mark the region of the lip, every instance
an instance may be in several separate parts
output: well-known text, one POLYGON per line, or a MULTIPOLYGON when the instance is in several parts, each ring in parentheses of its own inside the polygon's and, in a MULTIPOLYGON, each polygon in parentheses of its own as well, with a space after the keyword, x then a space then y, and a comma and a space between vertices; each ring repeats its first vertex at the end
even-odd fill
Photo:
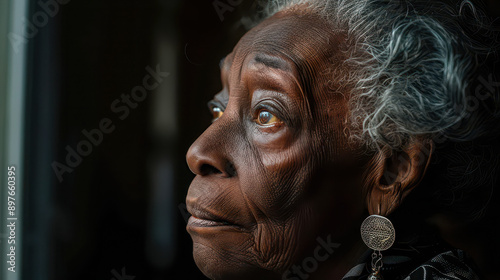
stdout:
POLYGON ((197 227, 212 227, 231 226, 235 226, 226 222, 220 221, 211 220, 203 219, 198 218, 194 216, 191 216, 188 221, 188 225, 190 226, 197 227))
POLYGON ((242 226, 237 224, 222 217, 218 215, 212 213, 212 212, 199 207, 197 205, 191 206, 188 202, 187 208, 188 212, 192 215, 188 220, 188 227, 205 227, 203 228, 211 227, 232 227, 241 228, 242 226))

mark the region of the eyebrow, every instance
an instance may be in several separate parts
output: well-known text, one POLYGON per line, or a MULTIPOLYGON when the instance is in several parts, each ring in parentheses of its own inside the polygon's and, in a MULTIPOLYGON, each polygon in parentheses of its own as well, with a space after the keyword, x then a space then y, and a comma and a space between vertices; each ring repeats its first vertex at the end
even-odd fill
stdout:
POLYGON ((288 62, 278 57, 267 55, 261 54, 257 54, 254 59, 255 62, 258 63, 265 65, 267 67, 276 69, 290 72, 292 70, 288 62))

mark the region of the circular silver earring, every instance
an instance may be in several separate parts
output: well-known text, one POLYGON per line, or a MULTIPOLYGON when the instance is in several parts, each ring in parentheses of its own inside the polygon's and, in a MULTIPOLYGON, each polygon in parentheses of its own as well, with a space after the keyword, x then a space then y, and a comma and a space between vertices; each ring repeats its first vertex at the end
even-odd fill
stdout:
POLYGON ((361 235, 363 242, 371 249, 375 251, 372 254, 372 273, 368 276, 367 280, 376 280, 383 279, 380 272, 383 265, 381 251, 384 251, 390 248, 393 244, 395 240, 395 230, 393 225, 390 220, 385 217, 378 215, 371 215, 364 220, 361 226, 361 235))

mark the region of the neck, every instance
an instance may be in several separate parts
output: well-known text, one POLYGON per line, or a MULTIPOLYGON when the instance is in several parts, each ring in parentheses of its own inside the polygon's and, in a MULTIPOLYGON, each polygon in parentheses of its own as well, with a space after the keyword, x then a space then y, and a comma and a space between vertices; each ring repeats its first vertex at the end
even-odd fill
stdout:
POLYGON ((358 238, 340 246, 334 254, 326 261, 321 264, 316 272, 312 273, 310 279, 313 280, 326 279, 339 280, 351 269, 356 265, 357 265, 360 259, 367 249, 366 245, 362 241, 359 237, 358 238))

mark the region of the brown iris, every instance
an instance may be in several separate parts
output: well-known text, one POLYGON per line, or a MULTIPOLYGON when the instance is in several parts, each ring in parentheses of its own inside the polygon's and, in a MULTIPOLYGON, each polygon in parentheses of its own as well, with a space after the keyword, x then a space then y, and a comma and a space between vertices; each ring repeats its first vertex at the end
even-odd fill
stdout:
POLYGON ((281 120, 267 110, 261 110, 258 114, 256 121, 259 125, 268 126, 274 125, 278 123, 281 123, 281 120))

